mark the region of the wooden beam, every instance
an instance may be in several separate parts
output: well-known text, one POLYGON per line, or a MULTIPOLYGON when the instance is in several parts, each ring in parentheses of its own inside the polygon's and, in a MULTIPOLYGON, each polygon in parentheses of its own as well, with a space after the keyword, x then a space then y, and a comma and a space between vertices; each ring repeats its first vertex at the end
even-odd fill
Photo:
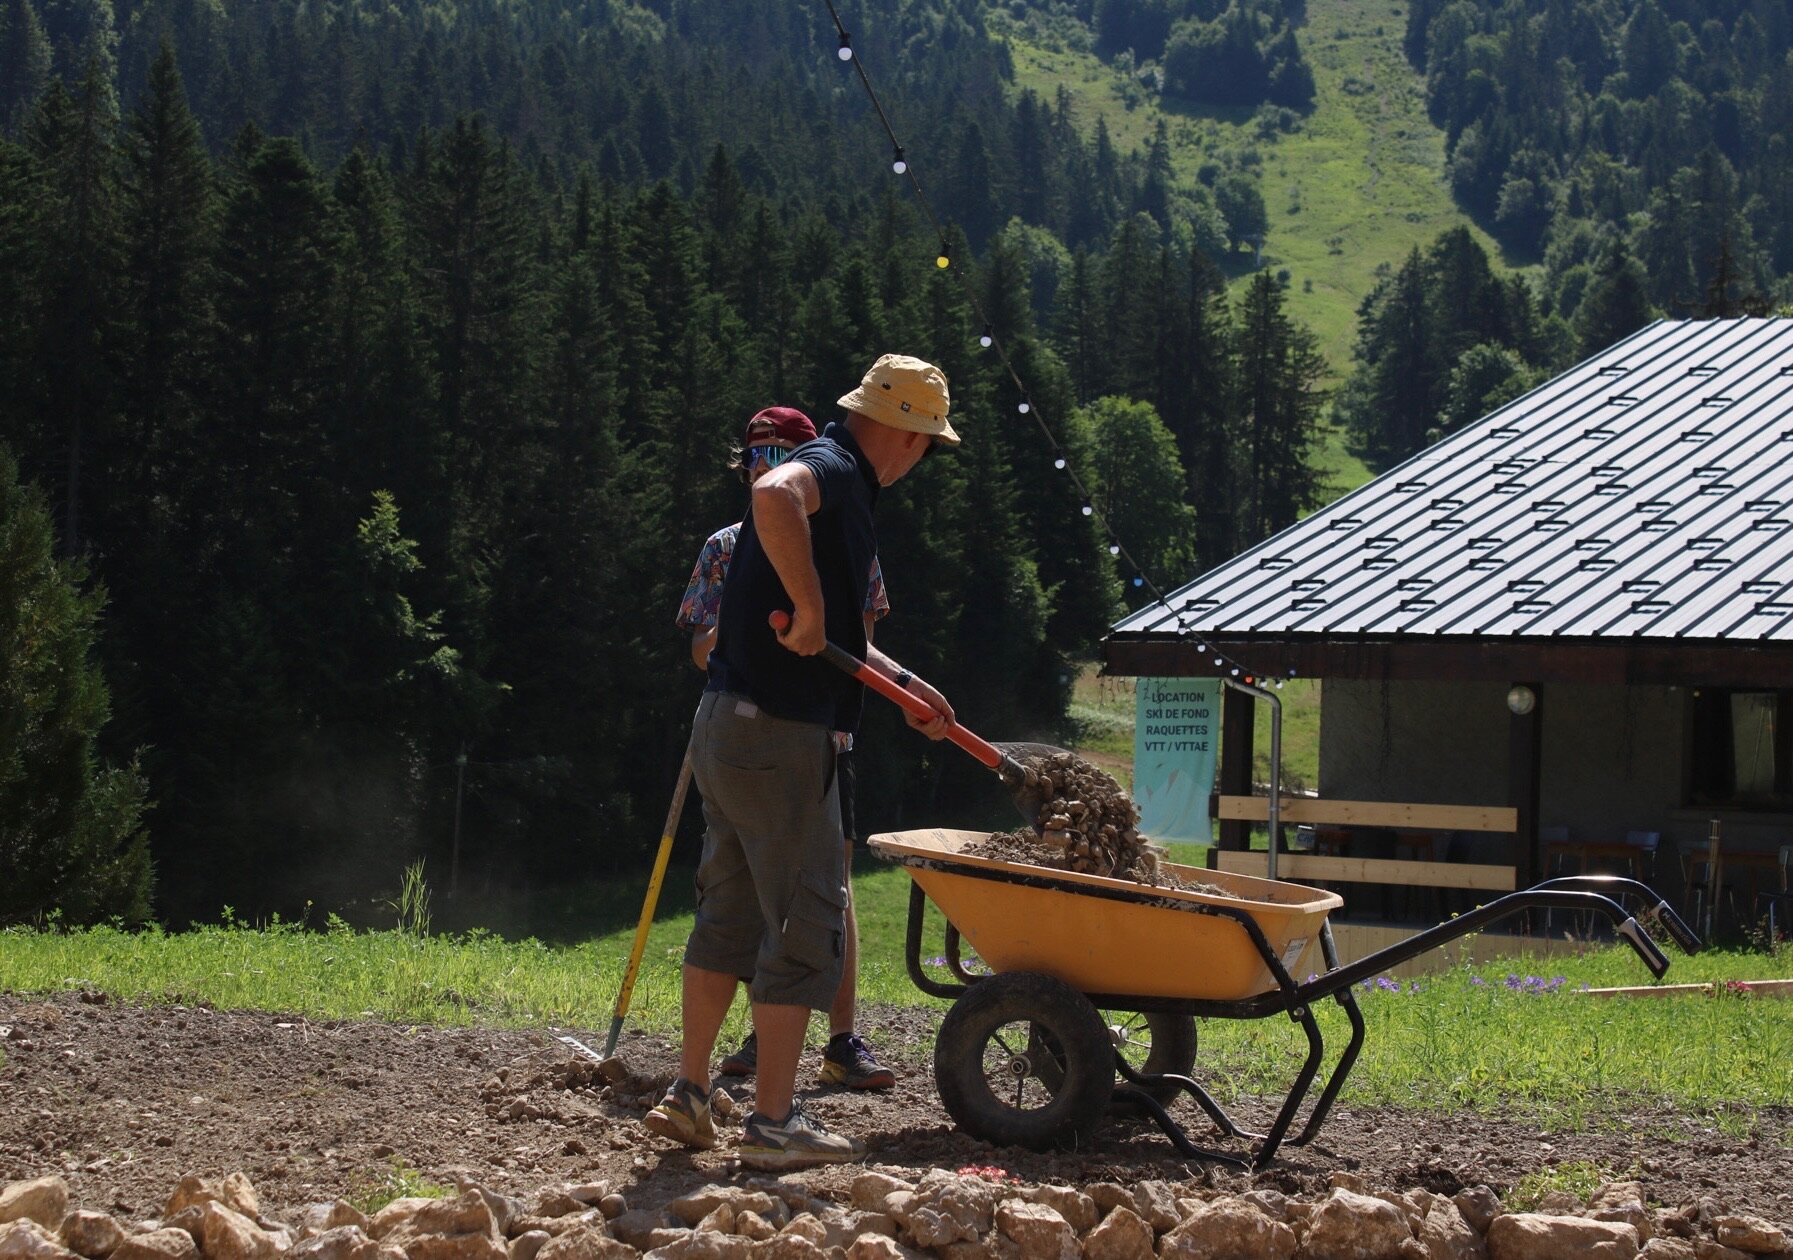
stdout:
MULTIPOLYGON (((1353 882, 1506 892, 1515 889, 1515 870, 1512 866, 1339 857, 1326 857, 1278 853, 1278 878, 1298 882, 1353 882)), ((1215 852, 1217 870, 1263 877, 1267 870, 1267 855, 1261 851, 1242 852, 1219 851, 1215 852)))
POLYGON ((1588 996, 1603 997, 1623 996, 1635 997, 1700 996, 1707 997, 1736 995, 1744 996, 1793 998, 1793 980, 1757 980, 1752 981, 1635 986, 1574 990, 1588 996))
POLYGON ((1536 679, 1525 684, 1534 695, 1534 703, 1527 713, 1510 715, 1508 783, 1509 800, 1516 813, 1514 857, 1524 886, 1530 887, 1541 879, 1546 868, 1540 835, 1542 727, 1545 691, 1536 679))
MULTIPOLYGON (((1256 699, 1251 695, 1229 687, 1222 687, 1222 735, 1220 751, 1219 789, 1222 794, 1250 795, 1252 780, 1256 699)), ((1219 830, 1219 848, 1231 850, 1249 849, 1250 830, 1248 822, 1226 819, 1223 814, 1219 830)))
MULTIPOLYGON (((1281 802, 1280 817, 1282 822, 1388 827, 1428 830, 1466 830, 1512 833, 1518 828, 1517 810, 1504 806, 1465 806, 1284 797, 1281 802)), ((1268 821, 1268 797, 1223 795, 1218 800, 1218 817, 1224 820, 1233 819, 1268 821)))
POLYGON ((1201 638, 1212 650, 1198 655, 1187 637, 1132 633, 1111 635, 1104 643, 1105 673, 1120 676, 1212 677, 1215 654, 1247 662, 1269 675, 1368 680, 1426 680, 1510 682, 1516 679, 1585 684, 1637 684, 1781 688, 1793 673, 1793 641, 1664 641, 1623 639, 1484 638, 1427 636, 1355 636, 1346 634, 1257 636, 1209 631, 1201 638))

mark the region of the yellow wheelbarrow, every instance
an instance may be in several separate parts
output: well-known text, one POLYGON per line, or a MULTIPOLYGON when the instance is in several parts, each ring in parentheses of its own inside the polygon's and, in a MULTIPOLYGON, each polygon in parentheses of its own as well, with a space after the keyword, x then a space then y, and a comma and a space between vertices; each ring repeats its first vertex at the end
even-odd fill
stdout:
POLYGON ((1690 954, 1700 940, 1658 895, 1641 883, 1608 875, 1558 879, 1496 900, 1346 966, 1339 966, 1327 916, 1343 902, 1336 894, 1281 881, 1173 865, 1168 870, 1218 891, 1188 891, 966 854, 987 833, 929 828, 870 837, 873 852, 908 869, 912 879, 905 951, 909 976, 923 992, 954 1000, 936 1039, 935 1082, 946 1110, 963 1130, 990 1143, 1041 1148, 1088 1146, 1112 1107, 1147 1114, 1183 1154, 1253 1168, 1267 1165, 1283 1142, 1301 1146, 1316 1135, 1359 1054, 1365 1027, 1352 987, 1437 946, 1529 909, 1573 909, 1605 915, 1657 978, 1669 963, 1644 926, 1655 921, 1690 954), (1193 1076, 1197 1018, 1260 1018, 1285 1014, 1307 1033, 1308 1055, 1267 1132, 1241 1128, 1193 1076), (1297 1135, 1287 1136, 1318 1072, 1324 1047, 1312 1004, 1329 997, 1344 1007, 1353 1034, 1297 1135), (1252 1143, 1250 1157, 1195 1146, 1166 1108, 1184 1092, 1193 1097, 1223 1136, 1252 1143), (953 982, 930 976, 921 958, 925 904, 931 898, 947 918, 943 960, 953 982), (960 941, 968 942, 992 974, 972 974, 962 965, 960 941), (1110 1025, 1101 1012, 1130 1017, 1110 1025))

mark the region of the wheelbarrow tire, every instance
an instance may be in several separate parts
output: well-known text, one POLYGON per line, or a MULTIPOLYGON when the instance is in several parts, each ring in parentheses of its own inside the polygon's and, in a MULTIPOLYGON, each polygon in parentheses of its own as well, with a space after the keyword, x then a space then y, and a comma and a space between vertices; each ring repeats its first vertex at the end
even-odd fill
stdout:
MULTIPOLYGON (((1149 1011, 1142 1016, 1149 1043, 1148 1054, 1135 1070, 1146 1076, 1162 1075, 1191 1076, 1197 1055, 1197 1031, 1194 1016, 1149 1011)), ((1183 1094, 1182 1088, 1172 1082, 1150 1087, 1144 1091, 1162 1105, 1169 1107, 1183 1094)), ((1041 1080, 1050 1088, 1056 1087, 1057 1062, 1055 1056, 1047 1055, 1040 1069, 1041 1080)), ((1050 1042, 1036 1034, 1035 1040, 1048 1047, 1050 1042)))
POLYGON ((1036 1150, 1088 1148, 1107 1112, 1115 1076, 1112 1044, 1098 1011, 1081 992, 1059 980, 1039 973, 1015 972, 986 977, 954 1003, 941 1024, 934 1055, 936 1087, 948 1114, 971 1136, 999 1145, 1016 1145, 1036 1150), (991 1087, 991 1054, 996 1055, 1000 1087, 991 1087), (1025 1068, 1025 1075, 1003 1076, 1002 1071, 1025 1068), (1011 1035, 998 1041, 996 1036, 1007 1026, 1011 1035), (1042 1060, 1052 1065, 1042 1074, 1042 1060), (1039 1053, 1049 1043, 1051 1053, 1039 1053))

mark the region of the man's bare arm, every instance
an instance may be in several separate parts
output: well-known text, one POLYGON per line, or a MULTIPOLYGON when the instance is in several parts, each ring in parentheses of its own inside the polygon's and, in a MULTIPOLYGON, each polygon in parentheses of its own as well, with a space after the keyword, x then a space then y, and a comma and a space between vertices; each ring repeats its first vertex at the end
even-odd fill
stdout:
POLYGON ((813 472, 802 463, 784 463, 760 478, 752 490, 755 530, 794 607, 791 625, 777 636, 784 646, 800 655, 814 655, 821 652, 827 640, 820 578, 814 566, 808 517, 821 508, 821 490, 813 472))
MULTIPOLYGON (((943 694, 917 675, 912 675, 907 685, 909 691, 929 704, 936 712, 936 717, 930 720, 919 719, 905 710, 905 719, 910 726, 933 739, 941 739, 955 716, 952 707, 943 694)), ((882 651, 868 643, 866 657, 869 666, 894 681, 899 679, 904 667, 882 651)))

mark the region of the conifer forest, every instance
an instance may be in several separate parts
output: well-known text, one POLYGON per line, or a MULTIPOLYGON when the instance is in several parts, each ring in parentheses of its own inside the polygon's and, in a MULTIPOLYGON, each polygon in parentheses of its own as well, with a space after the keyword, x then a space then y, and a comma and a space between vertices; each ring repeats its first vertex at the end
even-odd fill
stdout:
MULTIPOLYGON (((913 353, 945 368, 963 446, 884 492, 877 522, 892 608, 878 642, 929 680, 988 738, 1062 736, 1073 678, 1117 615, 1283 528, 1339 493, 1316 463, 1327 432, 1380 470, 1656 317, 1768 311, 1789 300, 1793 267, 1793 18, 1779 0, 1410 0, 1403 45, 1446 143, 1448 194, 1505 257, 1457 227, 1386 272, 1362 301, 1351 360, 1328 363, 1303 317, 1303 294, 1252 261, 1267 229, 1247 168, 1179 170, 1166 135, 1124 149, 1068 98, 1019 88, 1001 24, 1045 24, 1177 110, 1259 111, 1296 127, 1315 104, 1298 0, 836 0, 838 14, 927 192, 923 205, 896 176, 877 110, 841 58, 830 5, 761 0, 0 0, 0 922, 187 922, 362 903, 419 857, 473 888, 545 887, 640 871, 653 850, 702 680, 672 619, 703 539, 746 507, 728 460, 749 414, 781 402, 825 422, 878 353, 913 353), (1091 492, 1090 515, 1057 467, 1044 424, 1091 492)), ((858 811, 868 831, 939 819, 990 795, 986 771, 868 705, 858 811)))

